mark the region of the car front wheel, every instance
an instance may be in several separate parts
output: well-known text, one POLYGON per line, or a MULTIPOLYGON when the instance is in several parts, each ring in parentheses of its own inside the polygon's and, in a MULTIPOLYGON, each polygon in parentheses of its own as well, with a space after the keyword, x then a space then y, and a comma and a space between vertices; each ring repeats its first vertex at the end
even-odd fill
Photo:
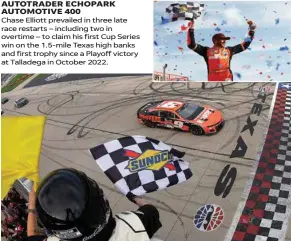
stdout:
POLYGON ((197 136, 204 135, 204 130, 199 126, 193 126, 190 128, 190 132, 194 135, 199 135, 197 136))
POLYGON ((148 120, 144 122, 146 126, 152 128, 156 127, 156 124, 153 122, 148 120))

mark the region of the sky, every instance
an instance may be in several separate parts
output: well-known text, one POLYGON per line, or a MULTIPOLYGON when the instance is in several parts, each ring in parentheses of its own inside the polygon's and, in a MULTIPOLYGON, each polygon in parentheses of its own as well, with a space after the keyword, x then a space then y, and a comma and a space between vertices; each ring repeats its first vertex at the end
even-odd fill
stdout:
MULTIPOLYGON (((254 39, 249 49, 233 57, 231 63, 231 68, 234 75, 234 81, 289 81, 291 76, 291 23, 291 2, 276 1, 264 2, 208 2, 198 2, 206 4, 205 8, 200 17, 195 22, 195 38, 198 43, 204 46, 212 47, 213 45, 211 38, 216 33, 222 32, 227 36, 231 37, 226 46, 233 46, 242 42, 248 31, 248 25, 245 19, 249 19, 256 23, 257 27, 254 39), (280 47, 289 47, 288 51, 279 51, 280 47), (218 27, 220 31, 214 30, 218 27)), ((175 74, 189 77, 191 81, 207 81, 207 69, 206 64, 203 58, 188 48, 186 41, 186 31, 181 30, 181 26, 187 26, 188 21, 183 20, 162 24, 161 17, 169 17, 165 10, 170 4, 176 2, 168 1, 154 2, 154 71, 162 72, 164 64, 168 64, 167 73, 175 74)))

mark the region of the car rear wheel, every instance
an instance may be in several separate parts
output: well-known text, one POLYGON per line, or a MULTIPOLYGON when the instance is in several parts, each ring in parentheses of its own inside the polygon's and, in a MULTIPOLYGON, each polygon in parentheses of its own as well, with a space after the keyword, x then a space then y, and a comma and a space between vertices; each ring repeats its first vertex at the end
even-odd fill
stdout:
POLYGON ((154 122, 147 120, 144 122, 146 126, 152 128, 156 127, 156 124, 154 122))
POLYGON ((199 126, 193 126, 190 128, 190 132, 194 135, 204 135, 204 130, 199 126))

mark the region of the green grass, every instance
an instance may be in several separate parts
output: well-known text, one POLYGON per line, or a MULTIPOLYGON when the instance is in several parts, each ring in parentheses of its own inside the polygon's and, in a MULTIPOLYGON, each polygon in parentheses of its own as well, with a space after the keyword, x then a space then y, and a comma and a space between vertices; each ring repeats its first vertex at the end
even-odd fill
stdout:
POLYGON ((11 81, 9 81, 8 85, 7 85, 1 89, 1 93, 8 92, 14 89, 19 85, 32 76, 34 74, 20 74, 16 75, 11 81))

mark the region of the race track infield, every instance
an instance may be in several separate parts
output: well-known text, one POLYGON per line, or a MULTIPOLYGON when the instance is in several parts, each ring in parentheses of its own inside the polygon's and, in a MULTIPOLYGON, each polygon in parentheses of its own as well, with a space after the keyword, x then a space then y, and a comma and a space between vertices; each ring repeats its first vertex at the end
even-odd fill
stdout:
MULTIPOLYGON (((11 99, 2 107, 6 115, 48 115, 46 124, 40 163, 40 172, 41 176, 55 169, 63 167, 71 167, 79 169, 85 172, 102 186, 108 198, 114 213, 126 210, 133 210, 137 208, 122 195, 118 191, 99 168, 89 153, 88 149, 102 143, 128 135, 142 135, 154 138, 171 145, 177 149, 186 152, 186 160, 190 162, 193 175, 188 181, 159 192, 148 194, 145 198, 159 208, 163 227, 158 231, 157 236, 164 240, 173 241, 271 240, 260 231, 260 239, 258 231, 261 224, 256 224, 258 228, 250 227, 245 233, 258 234, 249 239, 233 239, 240 219, 245 224, 245 220, 240 218, 254 177, 264 139, 267 132, 272 106, 272 97, 275 84, 269 83, 264 86, 271 90, 262 106, 263 108, 259 115, 250 113, 255 103, 260 104, 262 100, 258 98, 258 88, 265 83, 228 83, 224 84, 208 83, 203 91, 200 83, 152 83, 150 77, 122 77, 71 81, 28 88, 3 94, 11 99), (194 103, 210 105, 222 111, 226 120, 225 126, 219 133, 209 136, 195 136, 191 134, 165 129, 150 129, 138 123, 136 117, 136 110, 147 102, 160 99, 181 99, 193 101, 194 103), (15 109, 12 104, 12 100, 25 96, 31 101, 28 105, 20 109, 15 109), (235 153, 241 157, 230 157, 238 142, 242 144, 242 139, 245 144, 243 148, 246 152, 239 151, 235 153), (211 209, 214 211, 209 225, 203 223, 211 209), (226 175, 218 180, 224 170, 226 175), (197 211, 202 208, 202 212, 196 215, 197 211), (205 227, 209 227, 210 231, 205 231, 205 227), (193 224, 194 215, 196 225, 193 224), (210 204, 203 209, 205 204, 210 204)), ((287 229, 288 207, 284 212, 280 211, 287 220, 277 231, 287 229)), ((279 240, 291 241, 291 228, 289 227, 286 237, 279 240)), ((268 169, 281 168, 275 165, 268 165, 268 169)), ((286 206, 290 207, 290 200, 285 199, 286 206)), ((283 117, 277 112, 277 119, 283 117)), ((279 194, 287 196, 286 192, 279 194)), ((251 217, 250 210, 247 215, 251 217)))

